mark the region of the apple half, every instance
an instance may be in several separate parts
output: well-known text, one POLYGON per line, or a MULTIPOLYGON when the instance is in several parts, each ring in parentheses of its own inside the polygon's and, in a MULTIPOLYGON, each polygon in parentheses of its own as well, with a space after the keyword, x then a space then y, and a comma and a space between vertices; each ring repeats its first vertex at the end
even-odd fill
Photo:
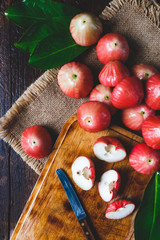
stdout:
POLYGON ((117 193, 119 189, 121 180, 120 181, 120 176, 118 172, 112 169, 103 173, 102 175, 99 183, 98 186, 99 193, 101 197, 105 202, 109 202, 110 201, 114 198, 117 193))
POLYGON ((108 207, 105 213, 105 217, 108 219, 121 219, 128 216, 129 215, 133 212, 135 208, 135 204, 130 201, 126 200, 123 200, 119 199, 121 200, 117 200, 111 203, 108 207))
POLYGON ((76 158, 72 165, 71 169, 72 171, 72 177, 74 181, 81 189, 86 190, 86 191, 91 189, 93 187, 95 178, 95 170, 94 165, 91 159, 87 157, 83 156, 78 156, 80 157, 76 158))
POLYGON ((115 162, 123 160, 126 156, 127 154, 125 149, 121 143, 120 142, 120 141, 113 137, 105 136, 98 138, 95 143, 94 142, 93 149, 94 153, 98 159, 103 160, 107 162, 115 162))

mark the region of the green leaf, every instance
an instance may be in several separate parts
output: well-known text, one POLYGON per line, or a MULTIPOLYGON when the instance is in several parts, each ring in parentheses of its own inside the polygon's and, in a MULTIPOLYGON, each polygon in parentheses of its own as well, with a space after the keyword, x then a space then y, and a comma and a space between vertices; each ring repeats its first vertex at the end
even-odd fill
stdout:
POLYGON ((29 52, 27 53, 32 54, 38 43, 45 38, 52 34, 53 34, 53 30, 49 25, 45 24, 36 23, 30 26, 22 36, 17 43, 13 44, 17 47, 24 51, 29 52))
POLYGON ((146 188, 141 205, 135 219, 134 227, 135 229, 135 240, 156 240, 160 239, 160 229, 159 225, 160 221, 160 172, 158 172, 154 174, 146 188))
POLYGON ((41 41, 38 45, 33 54, 30 58, 29 63, 34 67, 39 68, 45 70, 49 68, 54 68, 64 64, 72 60, 87 49, 87 47, 84 47, 77 45, 68 32, 60 32, 59 35, 52 35, 41 41))
POLYGON ((74 40, 73 40, 69 31, 69 27, 71 19, 77 14, 80 13, 80 10, 74 7, 64 4, 50 0, 23 0, 21 3, 17 3, 12 6, 5 12, 6 16, 19 26, 25 29, 24 33, 17 43, 14 45, 24 51, 28 52, 31 56, 29 62, 32 66, 46 70, 55 67, 57 67, 70 61, 77 56, 87 49, 76 44, 74 40))

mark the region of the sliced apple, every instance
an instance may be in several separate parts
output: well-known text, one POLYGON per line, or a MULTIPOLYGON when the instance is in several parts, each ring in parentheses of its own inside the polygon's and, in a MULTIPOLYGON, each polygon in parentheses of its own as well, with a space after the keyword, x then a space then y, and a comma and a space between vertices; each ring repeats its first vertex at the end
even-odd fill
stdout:
POLYGON ((72 175, 73 179, 78 186, 82 189, 88 191, 86 190, 90 190, 93 187, 95 178, 95 170, 94 165, 91 159, 87 157, 83 156, 79 156, 81 157, 76 158, 72 165, 71 169, 72 171, 72 175))
POLYGON ((120 141, 113 137, 104 136, 99 138, 98 138, 94 144, 93 149, 94 153, 98 159, 103 160, 107 162, 115 162, 123 160, 126 156, 126 151, 122 144, 121 145, 120 141))
POLYGON ((135 204, 130 201, 126 200, 123 200, 119 199, 121 200, 117 200, 111 203, 108 207, 105 213, 105 217, 108 219, 121 219, 128 216, 129 215, 133 212, 135 208, 135 204))
POLYGON ((99 183, 98 186, 99 193, 101 197, 105 202, 109 202, 110 201, 114 198, 118 191, 120 186, 120 176, 118 172, 112 169, 113 170, 109 170, 103 173, 102 175, 99 183))

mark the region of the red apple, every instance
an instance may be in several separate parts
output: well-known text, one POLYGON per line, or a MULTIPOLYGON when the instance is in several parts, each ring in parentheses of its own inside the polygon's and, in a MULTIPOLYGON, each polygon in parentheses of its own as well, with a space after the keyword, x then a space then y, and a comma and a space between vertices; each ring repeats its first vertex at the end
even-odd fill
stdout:
POLYGON ((105 102, 103 103, 107 104, 109 110, 112 115, 116 113, 115 112, 118 110, 112 105, 111 99, 112 95, 112 89, 109 87, 107 87, 101 84, 98 85, 91 91, 90 96, 90 101, 96 101, 105 102))
POLYGON ((76 43, 82 46, 89 46, 95 44, 98 40, 103 30, 102 25, 98 17, 90 13, 81 13, 77 15, 71 20, 70 27, 70 31, 72 36, 76 43))
POLYGON ((53 143, 50 135, 46 128, 43 127, 38 125, 33 125, 35 126, 31 126, 24 130, 21 137, 21 145, 26 154, 36 159, 46 157, 51 151, 53 143))
POLYGON ((110 61, 116 60, 120 60, 124 62, 127 60, 129 53, 129 46, 127 41, 124 36, 116 32, 112 33, 109 33, 103 36, 98 42, 97 47, 96 45, 96 50, 99 61, 105 64, 110 61))
POLYGON ((130 108, 124 109, 122 112, 122 120, 125 126, 133 130, 141 130, 142 126, 142 125, 144 121, 147 117, 155 115, 155 111, 150 108, 146 105, 145 104, 141 104, 141 105, 130 108))
POLYGON ((119 140, 113 137, 105 136, 103 136, 99 138, 95 141, 93 148, 94 153, 98 159, 103 160, 107 162, 115 162, 123 160, 126 156, 126 151, 124 147, 119 140))
POLYGON ((104 66, 100 72, 99 76, 99 80, 103 85, 113 87, 115 86, 121 81, 125 78, 129 77, 130 75, 130 74, 127 68, 122 62, 118 61, 110 61, 104 66))
POLYGON ((160 156, 159 151, 153 149, 148 146, 144 143, 140 143, 136 145, 135 145, 132 150, 129 156, 129 162, 132 167, 138 172, 144 174, 152 174, 159 170, 160 164, 160 156))
POLYGON ((147 105, 151 108, 155 110, 160 110, 160 74, 156 74, 158 75, 154 75, 150 78, 148 80, 146 84, 146 97, 145 101, 147 105))
POLYGON ((148 146, 149 146, 154 149, 160 149, 160 116, 151 116, 147 118, 144 122, 142 126, 142 133, 144 140, 148 146))
POLYGON ((91 70, 85 65, 78 62, 71 62, 62 66, 58 73, 58 83, 62 91, 68 96, 74 98, 83 98, 87 96, 91 90, 93 86, 93 76, 91 70))
POLYGON ((80 127, 89 132, 95 132, 103 130, 107 128, 110 123, 111 119, 111 116, 106 104, 101 102, 95 101, 90 101, 82 103, 78 109, 77 114, 78 124, 79 122, 80 127))
POLYGON ((91 189, 93 187, 95 178, 95 170, 94 165, 91 159, 87 157, 83 156, 78 156, 80 157, 76 158, 72 165, 71 169, 72 171, 72 175, 73 179, 78 186, 82 189, 86 191, 91 189))
POLYGON ((131 201, 120 199, 121 200, 117 200, 111 203, 108 207, 105 213, 105 217, 108 219, 121 219, 128 216, 129 215, 133 212, 135 208, 135 203, 134 205, 131 201))
POLYGON ((129 77, 124 79, 120 82, 119 82, 113 90, 112 95, 112 105, 119 109, 123 109, 135 106, 140 104, 144 96, 143 88, 142 83, 137 77, 129 77))
POLYGON ((105 202, 109 202, 110 201, 115 197, 120 187, 120 184, 121 180, 120 176, 118 172, 112 169, 103 173, 101 177, 99 184, 98 182, 98 187, 99 193, 101 197, 105 202))
POLYGON ((151 65, 147 64, 140 63, 135 65, 132 68, 132 70, 133 74, 141 80, 147 80, 152 76, 159 73, 157 69, 151 65))

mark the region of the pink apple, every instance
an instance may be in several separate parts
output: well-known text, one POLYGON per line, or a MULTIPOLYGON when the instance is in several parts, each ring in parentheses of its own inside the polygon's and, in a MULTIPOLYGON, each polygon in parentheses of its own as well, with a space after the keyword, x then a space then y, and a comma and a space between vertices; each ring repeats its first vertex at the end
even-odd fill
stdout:
POLYGON ((91 70, 85 65, 78 62, 71 62, 62 66, 58 73, 58 83, 62 91, 68 96, 74 98, 83 98, 87 96, 91 90, 93 86, 93 76, 91 70))
POLYGON ((99 18, 94 15, 90 13, 81 13, 77 15, 71 20, 70 27, 70 31, 73 38, 78 45, 85 46, 89 46, 95 44, 98 40, 101 34, 102 34, 103 28, 99 18))
POLYGON ((76 158, 71 167, 72 175, 73 179, 78 186, 82 189, 86 191, 91 189, 93 187, 95 178, 95 170, 94 165, 91 159, 87 157, 83 156, 78 156, 80 157, 76 158))
POLYGON ((133 130, 141 130, 142 126, 142 125, 144 121, 147 117, 155 115, 155 111, 150 108, 146 105, 145 104, 141 104, 141 105, 130 108, 124 109, 122 112, 122 120, 125 126, 133 130))
POLYGON ((78 107, 77 116, 78 122, 80 127, 89 132, 95 132, 100 131, 106 129, 109 125, 111 120, 111 116, 106 104, 101 102, 95 101, 89 101, 81 104, 79 108, 78 107))
POLYGON ((133 212, 135 208, 135 204, 130 201, 121 199, 119 200, 117 200, 111 203, 108 207, 105 213, 105 217, 108 219, 121 219, 128 216, 129 215, 133 212))
POLYGON ((144 122, 142 126, 142 133, 144 140, 148 146, 149 146, 154 149, 160 149, 160 116, 151 116, 147 118, 144 122))
POLYGON ((158 75, 154 75, 150 78, 148 80, 146 84, 146 97, 145 101, 147 105, 151 108, 155 110, 160 110, 160 74, 156 74, 158 75))
POLYGON ((141 103, 144 96, 143 88, 142 83, 137 77, 129 77, 124 79, 120 82, 119 82, 113 90, 112 95, 112 105, 119 109, 123 109, 139 105, 141 103))
POLYGON ((130 75, 130 74, 127 68, 122 62, 118 61, 110 61, 104 66, 100 72, 99 76, 99 80, 102 84, 106 86, 113 87, 115 86, 121 81, 125 78, 129 77, 130 75))
POLYGON ((47 129, 39 125, 34 125, 27 128, 22 132, 21 141, 21 145, 23 149, 26 153, 28 155, 31 157, 36 158, 36 159, 43 158, 50 154, 52 147, 53 144, 52 139, 47 129))
POLYGON ((103 103, 107 104, 109 110, 112 115, 116 113, 115 112, 118 110, 112 105, 111 99, 112 95, 112 89, 109 87, 107 87, 101 84, 98 85, 91 91, 90 96, 90 101, 96 101, 105 102, 103 103))
POLYGON ((157 69, 151 65, 147 64, 140 63, 135 65, 132 68, 132 70, 133 74, 141 80, 147 80, 152 76, 159 73, 157 69))
POLYGON ((152 174, 159 170, 160 164, 160 155, 158 151, 151 148, 144 143, 140 143, 136 145, 135 145, 132 150, 129 156, 129 162, 132 167, 138 172, 144 174, 152 174))
POLYGON ((108 202, 112 200, 116 195, 120 187, 120 184, 121 180, 120 176, 118 172, 112 169, 103 173, 102 175, 99 183, 98 186, 99 193, 102 199, 106 202, 108 202))
POLYGON ((98 42, 97 47, 96 45, 96 50, 99 61, 105 64, 110 61, 116 60, 120 60, 124 62, 126 61, 129 55, 129 46, 127 41, 125 37, 120 34, 116 32, 112 33, 109 33, 103 36, 98 42))
POLYGON ((93 148, 94 153, 98 159, 103 160, 107 162, 115 162, 123 160, 126 156, 126 151, 124 147, 119 140, 113 137, 105 136, 103 136, 99 138, 95 141, 93 148))

